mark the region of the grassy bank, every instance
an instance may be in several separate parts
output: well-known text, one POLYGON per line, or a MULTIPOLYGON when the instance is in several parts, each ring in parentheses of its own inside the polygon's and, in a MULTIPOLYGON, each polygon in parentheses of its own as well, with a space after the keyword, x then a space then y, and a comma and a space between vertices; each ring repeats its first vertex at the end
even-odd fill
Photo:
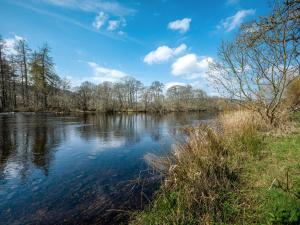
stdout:
POLYGON ((188 130, 189 136, 187 141, 178 144, 169 157, 161 158, 153 156, 148 158, 149 163, 164 175, 164 181, 154 200, 146 210, 133 214, 131 224, 241 224, 300 224, 300 117, 299 113, 295 115, 294 122, 290 123, 280 130, 275 130, 267 126, 259 117, 248 112, 235 112, 220 117, 214 129, 204 126, 188 130))

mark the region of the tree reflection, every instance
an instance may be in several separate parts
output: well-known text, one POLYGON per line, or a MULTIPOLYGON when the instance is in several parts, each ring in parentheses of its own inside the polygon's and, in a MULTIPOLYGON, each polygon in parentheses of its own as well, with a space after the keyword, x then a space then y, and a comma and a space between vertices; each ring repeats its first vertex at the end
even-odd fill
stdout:
POLYGON ((31 116, 20 114, 13 115, 0 116, 0 172, 1 176, 20 176, 21 179, 26 177, 29 171, 31 164, 43 170, 44 174, 48 175, 49 168, 50 164, 54 157, 54 152, 56 146, 65 138, 64 131, 64 127, 58 126, 46 115, 31 116), (14 168, 14 174, 3 174, 7 171, 11 171, 11 163, 18 164, 14 168))
MULTIPOLYGON (((70 131, 66 123, 67 117, 57 117, 46 114, 40 114, 30 115, 18 114, 4 115, 0 115, 0 177, 6 176, 4 171, 12 171, 11 167, 14 166, 13 173, 7 176, 18 176, 24 179, 29 172, 32 165, 42 170, 46 176, 49 172, 49 167, 54 158, 54 155, 58 145, 68 137, 70 131)), ((196 119, 199 115, 186 114, 182 113, 167 114, 169 115, 147 114, 116 114, 112 115, 104 114, 82 114, 72 118, 78 123, 80 120, 82 125, 69 128, 76 131, 77 135, 88 142, 96 140, 100 149, 105 148, 109 149, 133 145, 149 138, 155 142, 161 141, 165 135, 174 136, 178 135, 182 126, 190 123, 190 121, 196 119)))

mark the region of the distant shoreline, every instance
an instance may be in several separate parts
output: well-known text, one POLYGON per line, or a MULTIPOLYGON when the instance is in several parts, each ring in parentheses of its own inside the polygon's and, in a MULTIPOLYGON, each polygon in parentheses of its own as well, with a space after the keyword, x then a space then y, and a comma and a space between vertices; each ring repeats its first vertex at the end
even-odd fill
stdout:
POLYGON ((154 114, 160 114, 175 113, 194 112, 217 112, 221 110, 202 109, 200 110, 184 110, 180 111, 166 110, 159 112, 161 111, 152 111, 136 110, 108 111, 109 112, 101 111, 83 111, 79 110, 63 111, 16 111, 0 112, 0 115, 9 114, 21 113, 40 114, 48 114, 46 113, 61 114, 79 113, 86 114, 95 114, 99 113, 104 114, 110 114, 129 113, 135 113, 154 114))

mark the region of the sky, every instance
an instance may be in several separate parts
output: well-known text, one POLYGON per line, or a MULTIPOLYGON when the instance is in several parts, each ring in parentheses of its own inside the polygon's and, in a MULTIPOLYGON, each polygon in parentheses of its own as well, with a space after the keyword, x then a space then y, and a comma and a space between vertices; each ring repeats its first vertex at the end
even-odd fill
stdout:
POLYGON ((270 9, 268 0, 146 0, 0 0, 0 35, 6 40, 8 52, 14 55, 13 44, 19 39, 25 39, 34 51, 46 43, 51 47, 51 53, 54 60, 56 72, 62 78, 70 79, 73 87, 86 80, 97 84, 106 81, 118 81, 127 76, 133 77, 147 85, 156 80, 164 83, 166 87, 176 84, 190 84, 205 91, 210 95, 216 95, 207 73, 209 63, 217 60, 217 50, 222 40, 231 40, 237 32, 240 24, 267 14, 270 9))

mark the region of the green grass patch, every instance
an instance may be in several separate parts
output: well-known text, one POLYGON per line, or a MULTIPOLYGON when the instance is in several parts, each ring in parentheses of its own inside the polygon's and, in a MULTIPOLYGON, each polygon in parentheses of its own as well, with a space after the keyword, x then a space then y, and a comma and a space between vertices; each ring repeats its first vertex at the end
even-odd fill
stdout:
POLYGON ((300 135, 299 130, 293 134, 290 134, 284 137, 266 137, 265 139, 264 156, 258 160, 254 159, 248 162, 245 167, 244 180, 245 178, 247 184, 241 188, 242 192, 245 192, 249 195, 244 198, 248 198, 251 207, 244 219, 248 224, 293 225, 300 224, 300 135))
POLYGON ((292 192, 280 189, 281 188, 274 188, 268 191, 265 199, 265 203, 263 207, 266 220, 266 224, 287 225, 300 225, 300 200, 298 195, 298 197, 292 192))
POLYGON ((173 224, 184 225, 195 224, 193 212, 188 209, 185 204, 185 201, 181 200, 183 196, 179 188, 179 190, 168 191, 161 189, 159 193, 157 194, 156 198, 153 203, 147 207, 144 211, 136 213, 132 216, 135 218, 131 221, 131 224, 141 225, 144 224, 150 225, 173 224))
POLYGON ((273 174, 274 179, 277 179, 273 186, 265 193, 266 200, 263 208, 267 224, 272 224, 293 225, 300 224, 300 135, 299 133, 293 134, 275 141, 274 137, 269 141, 269 146, 275 158, 274 160, 277 165, 277 170, 269 174, 273 174))
POLYGON ((294 112, 293 118, 294 120, 300 123, 300 111, 299 111, 295 113, 294 112))

